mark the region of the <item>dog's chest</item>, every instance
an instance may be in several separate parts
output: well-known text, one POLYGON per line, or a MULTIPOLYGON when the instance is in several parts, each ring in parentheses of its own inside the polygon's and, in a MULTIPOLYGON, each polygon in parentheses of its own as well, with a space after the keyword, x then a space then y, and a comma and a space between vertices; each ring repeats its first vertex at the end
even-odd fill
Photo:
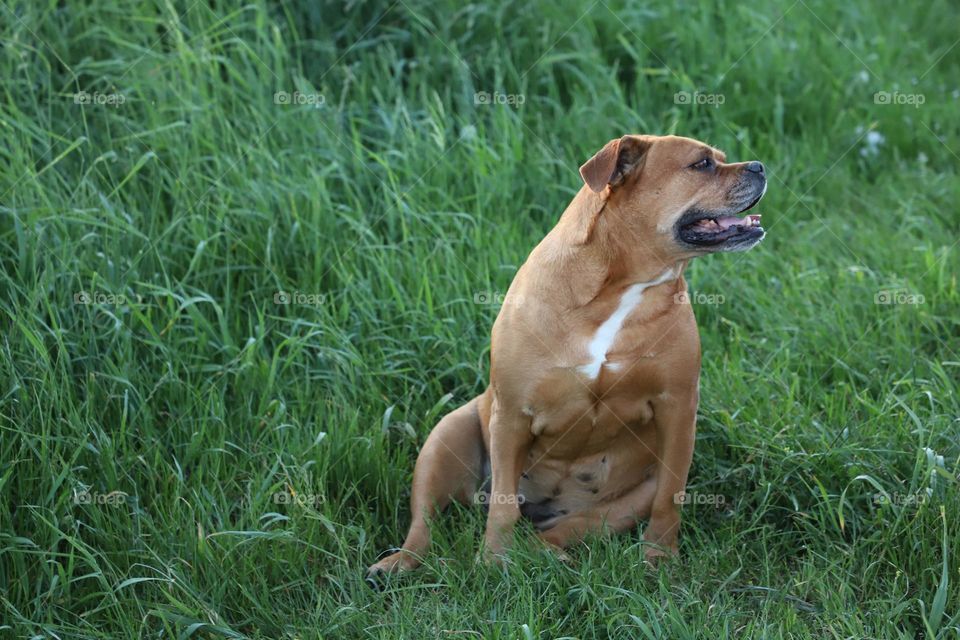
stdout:
POLYGON ((602 320, 595 330, 583 339, 584 349, 583 361, 577 365, 577 370, 586 381, 596 381, 604 371, 615 373, 623 369, 624 363, 610 356, 619 348, 622 349, 629 340, 624 329, 632 317, 641 312, 648 289, 663 284, 675 276, 673 269, 668 269, 652 281, 633 284, 623 290, 613 309, 602 320))
POLYGON ((677 323, 679 309, 673 305, 664 306, 663 296, 649 290, 675 277, 673 270, 667 270, 652 281, 633 284, 620 291, 618 297, 607 301, 602 313, 594 316, 590 331, 570 336, 554 367, 539 373, 524 411, 532 418, 531 429, 535 436, 549 438, 563 434, 564 444, 599 450, 618 438, 621 431, 635 429, 652 419, 651 399, 663 391, 663 368, 677 365, 671 355, 675 336, 669 335, 677 323))
POLYGON ((632 363, 629 369, 616 373, 603 369, 596 380, 586 380, 576 368, 559 368, 549 371, 540 380, 525 410, 531 418, 531 430, 534 436, 543 440, 558 439, 557 447, 570 450, 571 454, 586 450, 600 451, 617 439, 622 431, 636 428, 650 421, 652 417, 651 400, 657 391, 656 376, 649 362, 632 363))

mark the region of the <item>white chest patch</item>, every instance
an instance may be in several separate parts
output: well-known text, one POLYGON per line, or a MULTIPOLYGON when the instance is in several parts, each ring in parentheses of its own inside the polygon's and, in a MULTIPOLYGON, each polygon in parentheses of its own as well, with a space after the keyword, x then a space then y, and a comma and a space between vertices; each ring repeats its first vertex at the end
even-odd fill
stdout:
POLYGON ((643 294, 646 289, 664 283, 674 276, 673 269, 668 269, 655 279, 649 282, 633 284, 625 290, 616 309, 611 316, 600 325, 588 344, 589 362, 577 368, 591 379, 596 379, 606 361, 606 355, 613 346, 617 336, 630 313, 639 306, 643 298, 643 294))

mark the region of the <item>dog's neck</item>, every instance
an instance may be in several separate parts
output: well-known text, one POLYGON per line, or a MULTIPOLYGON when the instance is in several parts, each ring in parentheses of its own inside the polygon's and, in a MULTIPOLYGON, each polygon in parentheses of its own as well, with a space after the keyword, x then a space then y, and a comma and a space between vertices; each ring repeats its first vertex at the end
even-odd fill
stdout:
POLYGON ((679 280, 688 261, 672 259, 654 246, 652 239, 640 237, 633 233, 624 217, 609 200, 609 192, 598 194, 584 186, 570 203, 556 226, 543 242, 547 260, 553 264, 559 276, 576 273, 594 298, 599 291, 612 287, 621 288, 635 284, 662 283, 679 280))

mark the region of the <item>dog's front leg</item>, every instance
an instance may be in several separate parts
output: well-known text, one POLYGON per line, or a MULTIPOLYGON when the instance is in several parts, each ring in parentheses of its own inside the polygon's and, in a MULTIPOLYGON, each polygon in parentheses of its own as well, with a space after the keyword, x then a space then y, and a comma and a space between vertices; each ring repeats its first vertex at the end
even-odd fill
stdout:
POLYGON ((514 527, 520 516, 518 489, 520 476, 533 439, 530 427, 530 418, 519 411, 512 411, 495 402, 489 425, 490 437, 491 490, 485 536, 484 558, 488 561, 499 562, 511 541, 514 527))
POLYGON ((663 394, 653 402, 657 439, 658 458, 656 490, 651 507, 650 519, 644 533, 644 541, 651 544, 645 549, 645 560, 655 565, 661 557, 675 555, 679 552, 677 541, 680 523, 679 504, 685 488, 694 449, 698 392, 695 386, 692 390, 682 394, 675 393, 663 394))

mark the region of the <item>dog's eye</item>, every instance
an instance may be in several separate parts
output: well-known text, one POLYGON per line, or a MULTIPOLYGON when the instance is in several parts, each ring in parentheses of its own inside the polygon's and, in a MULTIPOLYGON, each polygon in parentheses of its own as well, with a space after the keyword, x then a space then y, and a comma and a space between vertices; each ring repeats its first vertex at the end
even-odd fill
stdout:
POLYGON ((690 164, 690 168, 697 170, 703 170, 712 168, 714 166, 714 162, 711 157, 707 157, 691 165, 690 164))

